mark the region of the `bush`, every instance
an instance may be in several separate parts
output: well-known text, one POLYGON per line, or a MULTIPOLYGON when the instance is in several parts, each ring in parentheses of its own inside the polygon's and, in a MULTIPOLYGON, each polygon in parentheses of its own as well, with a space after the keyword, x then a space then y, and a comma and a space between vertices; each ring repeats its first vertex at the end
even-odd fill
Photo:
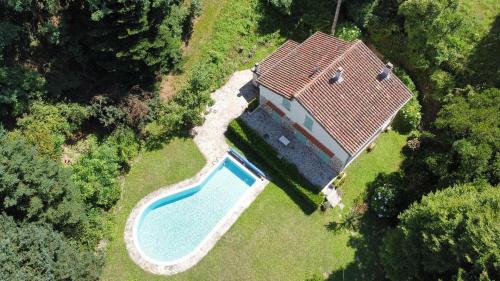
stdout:
POLYGON ((61 152, 61 146, 72 133, 79 128, 82 122, 89 117, 90 113, 88 109, 77 104, 67 104, 61 103, 52 105, 41 102, 35 102, 30 109, 29 113, 18 120, 17 124, 20 128, 12 134, 17 135, 21 135, 29 142, 35 146, 42 155, 48 156, 54 159, 59 159, 61 152))
POLYGON ((346 23, 341 25, 340 25, 336 31, 336 32, 335 36, 346 41, 353 41, 357 39, 361 39, 362 37, 362 31, 355 25, 351 23, 346 23))
POLYGON ((403 208, 404 207, 402 177, 401 173, 394 173, 390 174, 379 174, 373 182, 369 184, 369 194, 368 192, 370 210, 376 214, 379 218, 394 219, 403 208))
POLYGON ((308 182, 297 170, 296 166, 282 159, 279 159, 275 150, 268 144, 252 129, 247 126, 242 120, 236 119, 231 122, 228 129, 228 136, 235 139, 253 151, 257 155, 268 163, 270 167, 277 172, 282 179, 286 182, 286 184, 317 209, 324 199, 324 198, 319 192, 319 188, 308 182))
POLYGON ((398 77, 407 87, 411 91, 413 95, 409 102, 400 110, 397 115, 394 124, 397 129, 403 132, 407 132, 415 130, 419 127, 422 118, 421 111, 421 106, 418 100, 418 92, 414 83, 408 74, 401 68, 397 67, 394 71, 398 77))
POLYGON ((141 147, 138 139, 135 133, 131 128, 125 127, 119 127, 113 131, 113 132, 108 138, 106 142, 111 146, 115 148, 119 163, 122 168, 129 168, 129 163, 139 152, 141 147))
POLYGON ((98 144, 95 142, 90 145, 88 152, 79 159, 77 163, 73 167, 73 179, 76 185, 80 187, 83 198, 88 205, 95 207, 99 207, 107 209, 113 206, 120 196, 120 188, 118 184, 117 178, 119 174, 119 164, 120 160, 117 154, 116 148, 107 143, 98 144))
POLYGON ((86 211, 86 219, 81 228, 79 233, 78 242, 86 248, 84 249, 95 250, 101 240, 107 238, 111 236, 112 223, 111 218, 112 218, 112 214, 101 209, 97 208, 91 208, 86 211))

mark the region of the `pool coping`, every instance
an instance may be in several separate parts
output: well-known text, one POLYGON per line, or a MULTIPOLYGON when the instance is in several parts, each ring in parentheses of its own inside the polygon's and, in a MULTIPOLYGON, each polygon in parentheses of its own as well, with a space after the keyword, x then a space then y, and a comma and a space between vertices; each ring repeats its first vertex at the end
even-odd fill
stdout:
POLYGON ((220 239, 231 227, 241 215, 251 204, 264 189, 269 182, 267 179, 258 177, 249 169, 241 164, 239 160, 227 153, 226 154, 205 167, 193 177, 174 184, 159 189, 150 193, 140 200, 131 212, 129 216, 125 227, 124 238, 127 250, 131 259, 144 270, 154 274, 165 275, 173 275, 185 271, 198 263, 215 245, 220 239), (248 173, 254 177, 256 181, 214 227, 194 250, 182 258, 168 262, 161 262, 153 260, 145 255, 137 245, 136 236, 136 226, 144 210, 153 202, 161 198, 189 189, 200 183, 227 158, 229 158, 248 173))

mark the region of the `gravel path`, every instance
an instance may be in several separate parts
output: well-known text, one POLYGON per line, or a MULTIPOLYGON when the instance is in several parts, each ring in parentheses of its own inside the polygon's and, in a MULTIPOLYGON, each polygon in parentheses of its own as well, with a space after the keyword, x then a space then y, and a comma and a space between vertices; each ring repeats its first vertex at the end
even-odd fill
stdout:
POLYGON ((194 140, 198 147, 209 163, 214 161, 223 156, 229 147, 225 141, 224 133, 226 132, 229 122, 242 114, 247 106, 249 101, 256 96, 256 89, 252 86, 251 81, 254 74, 249 70, 235 72, 224 86, 217 90, 212 95, 215 104, 207 110, 209 113, 205 116, 205 120, 203 124, 193 129, 196 134, 194 140))

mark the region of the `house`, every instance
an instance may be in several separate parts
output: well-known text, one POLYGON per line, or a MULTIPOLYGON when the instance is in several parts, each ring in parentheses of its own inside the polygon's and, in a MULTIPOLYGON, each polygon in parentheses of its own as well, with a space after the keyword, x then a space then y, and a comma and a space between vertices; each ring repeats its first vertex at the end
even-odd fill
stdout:
POLYGON ((339 173, 344 169, 366 149, 391 122, 399 111, 411 98, 412 94, 393 72, 391 63, 384 64, 362 41, 347 42, 321 32, 317 32, 302 43, 290 40, 286 42, 273 53, 253 68, 254 76, 253 82, 259 89, 259 103, 275 121, 292 131, 297 139, 311 147, 319 157, 339 173))

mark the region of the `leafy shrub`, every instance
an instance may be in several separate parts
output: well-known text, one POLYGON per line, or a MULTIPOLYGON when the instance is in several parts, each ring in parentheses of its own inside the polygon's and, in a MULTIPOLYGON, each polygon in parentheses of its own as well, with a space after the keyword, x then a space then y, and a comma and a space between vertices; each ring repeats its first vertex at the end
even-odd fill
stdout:
POLYGON ((372 210, 376 213, 378 217, 383 218, 391 218, 396 216, 399 211, 396 207, 397 202, 399 198, 398 189, 390 183, 386 183, 382 185, 375 188, 373 195, 370 202, 370 206, 372 210))
POLYGON ((402 189, 402 175, 398 173, 393 173, 391 174, 379 174, 373 182, 369 184, 369 194, 368 192, 370 210, 376 214, 379 218, 394 219, 403 208, 404 204, 402 189))
POLYGON ((79 159, 77 163, 73 167, 73 179, 75 183, 81 190, 82 196, 86 203, 93 207, 110 208, 120 198, 120 188, 118 184, 117 178, 119 174, 119 158, 116 151, 116 148, 107 143, 98 144, 95 142, 90 145, 88 152, 79 159))
POLYGON ((189 12, 191 17, 196 17, 200 15, 202 11, 202 0, 192 0, 190 6, 190 10, 189 12))
POLYGON ((75 104, 69 104, 61 103, 53 105, 47 104, 40 102, 35 102, 30 109, 29 113, 18 120, 17 124, 20 128, 14 134, 20 135, 36 147, 41 154, 51 157, 53 159, 58 159, 61 154, 61 146, 65 141, 67 137, 77 130, 83 121, 88 118, 90 114, 88 108, 75 104))
POLYGON ((113 132, 108 138, 106 142, 116 150, 118 161, 121 167, 128 167, 131 160, 139 153, 140 149, 140 143, 135 132, 131 128, 125 127, 119 127, 113 131, 113 132))
POLYGON ((78 188, 72 182, 68 171, 62 168, 55 162, 41 155, 30 145, 21 139, 9 139, 0 131, 0 211, 12 216, 21 221, 50 223, 54 228, 70 235, 78 224, 82 222, 83 205, 79 198, 78 188))
POLYGON ((86 218, 79 231, 78 242, 86 248, 90 250, 94 250, 101 240, 107 238, 111 236, 112 223, 111 218, 112 214, 101 209, 97 208, 90 208, 86 210, 86 218))
POLYGON ((401 68, 397 67, 394 71, 398 77, 407 87, 411 91, 413 95, 409 102, 401 109, 398 113, 396 117, 395 124, 396 129, 405 132, 411 131, 417 129, 421 122, 422 117, 421 112, 421 106, 418 100, 418 92, 414 83, 408 74, 401 68))
POLYGON ((361 39, 362 37, 362 31, 355 25, 351 23, 346 23, 341 25, 337 28, 335 36, 346 41, 353 41, 357 39, 361 39))
POLYGON ((102 265, 102 259, 96 257, 93 253, 79 250, 67 240, 59 233, 54 231, 49 227, 44 225, 28 224, 16 225, 13 219, 2 214, 0 217, 0 262, 2 265, 0 268, 0 279, 13 281, 36 280, 75 281, 85 281, 98 280, 102 265))
POLYGON ((268 144, 252 129, 247 126, 242 120, 236 119, 231 122, 228 129, 228 136, 240 142, 253 151, 257 155, 268 163, 270 167, 277 172, 286 183, 290 187, 314 207, 317 209, 324 199, 322 195, 319 194, 319 188, 308 182, 297 170, 296 166, 282 159, 279 159, 275 150, 268 144))

